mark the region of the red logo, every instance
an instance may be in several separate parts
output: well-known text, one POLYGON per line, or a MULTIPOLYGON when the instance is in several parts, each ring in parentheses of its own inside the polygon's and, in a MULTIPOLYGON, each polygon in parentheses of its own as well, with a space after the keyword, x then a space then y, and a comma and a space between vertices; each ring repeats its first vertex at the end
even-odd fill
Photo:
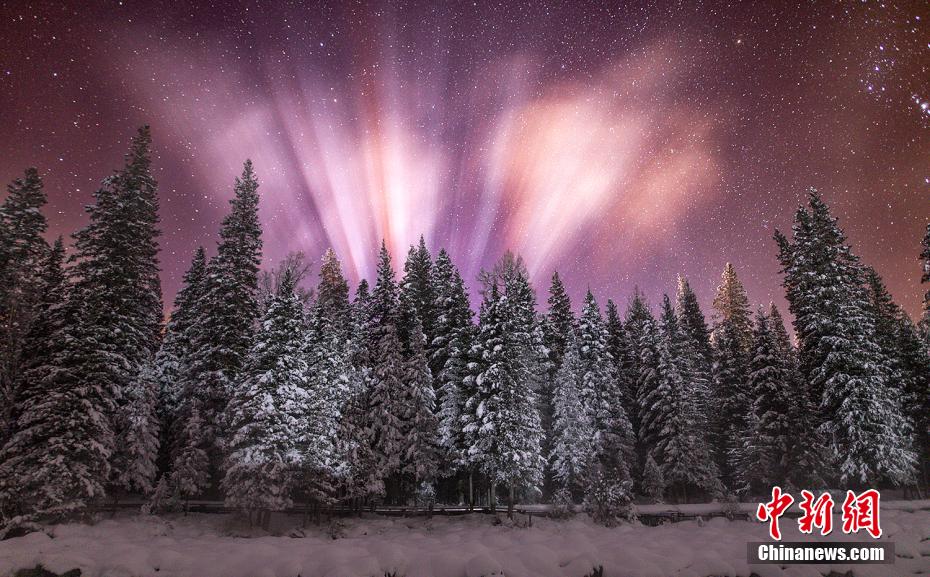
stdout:
MULTIPOLYGON (((849 490, 842 505, 842 531, 847 534, 852 534, 864 529, 874 538, 879 538, 882 534, 879 518, 880 493, 876 490, 870 489, 858 495, 849 490)), ((815 499, 814 494, 806 490, 801 490, 803 500, 798 504, 803 513, 798 522, 800 533, 811 534, 815 528, 820 528, 820 535, 829 535, 833 529, 833 516, 834 502, 829 493, 824 493, 815 499)), ((781 541, 781 534, 779 526, 779 519, 794 502, 794 498, 776 486, 772 490, 772 497, 769 502, 759 504, 756 513, 757 520, 769 522, 769 532, 772 539, 781 541)))

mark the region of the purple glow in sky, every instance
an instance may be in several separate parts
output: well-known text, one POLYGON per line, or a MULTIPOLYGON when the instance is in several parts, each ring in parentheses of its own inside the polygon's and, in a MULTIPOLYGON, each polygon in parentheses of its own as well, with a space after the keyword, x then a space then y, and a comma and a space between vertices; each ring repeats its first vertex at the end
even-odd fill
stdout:
POLYGON ((7 182, 33 164, 45 174, 53 234, 68 234, 85 222, 82 208, 101 179, 117 166, 136 125, 152 124, 162 205, 164 283, 168 303, 197 244, 211 248, 243 159, 253 158, 261 183, 266 265, 297 249, 315 258, 332 245, 352 280, 372 276, 377 247, 384 237, 398 262, 422 233, 433 250, 445 246, 468 280, 510 248, 523 255, 542 295, 553 269, 559 269, 576 300, 589 285, 600 297, 624 301, 636 283, 656 302, 682 272, 707 304, 726 261, 734 262, 755 303, 781 299, 773 228, 786 228, 809 186, 822 190, 858 252, 885 277, 894 295, 913 315, 919 308, 917 245, 930 214, 930 138, 923 103, 929 94, 928 6, 915 3, 783 4, 771 2, 719 3, 498 3, 216 2, 199 6, 157 2, 7 3, 0 18, 0 132, 4 137, 0 176, 7 182))

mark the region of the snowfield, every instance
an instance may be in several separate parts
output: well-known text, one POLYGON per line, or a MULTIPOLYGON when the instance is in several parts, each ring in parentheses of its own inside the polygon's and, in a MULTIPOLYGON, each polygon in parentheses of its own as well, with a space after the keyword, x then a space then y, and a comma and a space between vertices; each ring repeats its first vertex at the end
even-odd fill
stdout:
MULTIPOLYGON (((409 577, 475 577, 499 575, 510 577, 583 577, 596 566, 604 566, 604 577, 729 576, 819 576, 832 570, 844 573, 851 569, 855 575, 882 577, 930 573, 930 510, 911 511, 882 506, 883 539, 896 543, 895 565, 789 565, 747 565, 747 541, 768 541, 766 527, 760 523, 719 518, 649 527, 637 524, 608 529, 594 524, 581 515, 565 522, 533 517, 533 527, 525 527, 526 517, 521 514, 515 523, 494 524, 492 516, 476 514, 462 517, 345 519, 300 531, 300 517, 279 515, 273 519, 271 534, 250 530, 229 515, 199 514, 157 517, 125 514, 92 525, 67 524, 0 542, 0 577, 40 564, 57 574, 78 567, 84 577, 110 576, 155 577, 381 577, 386 573, 409 577)), ((811 540, 799 534, 795 520, 783 519, 781 525, 785 541, 811 540)), ((854 540, 836 530, 824 541, 854 540)))

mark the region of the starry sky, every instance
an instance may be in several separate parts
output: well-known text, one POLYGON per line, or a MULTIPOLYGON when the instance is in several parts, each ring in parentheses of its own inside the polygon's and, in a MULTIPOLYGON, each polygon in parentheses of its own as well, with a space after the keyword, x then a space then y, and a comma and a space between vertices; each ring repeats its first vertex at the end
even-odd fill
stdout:
POLYGON ((300 249, 316 260, 329 245, 337 251, 352 282, 373 275, 377 246, 384 237, 398 261, 422 233, 433 250, 445 246, 470 282, 509 248, 523 255, 543 302, 550 274, 558 268, 576 302, 587 288, 624 302, 636 284, 656 303, 682 272, 707 305, 726 261, 733 261, 754 303, 783 302, 773 229, 786 229, 810 186, 819 189, 840 219, 857 253, 884 276, 895 298, 916 316, 920 300, 918 244, 930 215, 930 6, 925 2, 558 2, 232 2, 98 1, 34 3, 9 0, 0 4, 0 179, 7 183, 31 165, 43 172, 49 197, 50 235, 69 234, 87 221, 83 209, 102 178, 119 166, 135 127, 148 122, 153 130, 161 201, 163 286, 169 303, 197 244, 215 251, 216 232, 244 158, 252 158, 261 183, 266 265, 300 249))

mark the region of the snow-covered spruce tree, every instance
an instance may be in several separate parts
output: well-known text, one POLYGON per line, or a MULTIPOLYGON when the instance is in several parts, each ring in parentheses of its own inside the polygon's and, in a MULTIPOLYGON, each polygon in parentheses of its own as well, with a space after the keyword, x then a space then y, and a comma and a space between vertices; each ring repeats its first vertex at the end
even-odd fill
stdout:
POLYGON ((654 381, 658 360, 657 352, 658 338, 655 321, 644 296, 637 287, 631 297, 627 308, 624 326, 630 349, 630 373, 631 379, 630 402, 628 415, 630 419, 636 441, 636 477, 640 477, 645 461, 648 445, 646 441, 647 433, 642 426, 642 400, 648 390, 655 386, 654 381))
POLYGON ((736 489, 738 482, 733 460, 736 456, 742 434, 746 429, 745 419, 748 414, 750 402, 747 386, 752 340, 752 323, 747 294, 732 265, 727 263, 714 300, 714 327, 712 333, 713 356, 712 377, 708 407, 712 417, 708 423, 715 460, 723 483, 727 488, 736 489))
POLYGON ((642 494, 655 502, 661 502, 665 491, 665 480, 662 471, 651 454, 647 455, 642 478, 642 494))
POLYGON ((158 385, 158 415, 160 423, 160 450, 159 467, 164 473, 170 469, 180 433, 179 429, 185 426, 182 408, 190 411, 185 383, 189 373, 192 348, 192 328, 195 321, 195 309, 204 293, 206 278, 206 257, 204 247, 197 247, 190 266, 183 278, 183 283, 175 298, 173 310, 160 347, 155 356, 155 375, 158 385))
MULTIPOLYGON (((255 331, 258 308, 258 269, 261 258, 261 229, 258 217, 258 184, 251 162, 246 160, 241 177, 236 178, 230 213, 222 221, 217 255, 208 262, 204 294, 195 308, 195 320, 191 329, 191 356, 186 385, 190 387, 189 401, 196 403, 203 426, 201 432, 191 439, 207 451, 210 461, 207 474, 212 486, 221 478, 226 426, 223 419, 230 396, 236 391, 255 331)), ((180 446, 179 451, 188 450, 180 446)))
POLYGON ((368 436, 376 457, 378 474, 385 481, 388 500, 395 503, 403 501, 400 474, 403 451, 403 432, 406 409, 402 402, 404 367, 401 342, 397 330, 399 315, 398 293, 390 256, 384 242, 382 242, 377 271, 377 281, 371 298, 368 341, 371 372, 368 397, 370 425, 368 436))
POLYGON ((369 407, 371 376, 369 349, 370 336, 371 298, 367 280, 363 279, 359 283, 351 309, 352 325, 351 338, 348 344, 347 359, 350 369, 346 400, 342 403, 337 442, 337 453, 344 462, 338 469, 338 488, 342 498, 359 512, 365 500, 384 493, 384 483, 378 467, 378 460, 371 438, 372 423, 369 407))
POLYGON ((21 520, 59 520, 83 513, 89 505, 104 496, 113 433, 108 416, 102 409, 110 398, 97 386, 81 386, 75 371, 79 359, 72 347, 76 339, 78 307, 76 302, 67 298, 70 288, 63 269, 64 247, 59 238, 42 266, 40 299, 32 328, 27 336, 22 368, 23 387, 17 397, 15 433, 0 450, 0 518, 5 523, 21 520))
POLYGON ((930 356, 922 345, 919 333, 905 311, 893 301, 882 279, 874 269, 866 268, 866 277, 869 310, 875 319, 876 339, 883 354, 888 359, 890 372, 890 383, 895 395, 902 398, 902 407, 915 426, 914 445, 919 458, 918 471, 927 476, 927 465, 926 458, 930 449, 930 356))
MULTIPOLYGON (((151 170, 151 136, 148 127, 142 127, 133 139, 124 167, 106 179, 95 195, 95 204, 87 207, 91 223, 74 235, 76 252, 72 257, 73 288, 69 299, 79 310, 70 347, 74 358, 75 387, 97 389, 99 401, 95 408, 107 417, 112 434, 98 440, 115 465, 134 462, 140 455, 124 454, 133 448, 124 441, 128 421, 121 417, 128 409, 126 392, 144 366, 152 361, 161 339, 162 306, 158 258, 158 203, 155 180, 151 170)), ((119 481, 128 478, 117 468, 112 471, 113 488, 120 492, 133 489, 119 481)))
POLYGON ((402 420, 402 443, 401 472, 409 486, 406 492, 414 492, 424 484, 432 485, 437 476, 439 463, 438 419, 435 413, 435 396, 432 377, 427 360, 426 339, 417 315, 414 311, 409 334, 409 352, 404 362, 404 375, 400 403, 406 410, 402 420))
POLYGON ((589 289, 585 297, 578 323, 577 338, 578 355, 580 363, 579 388, 584 406, 594 428, 594 454, 605 475, 625 480, 629 478, 634 456, 634 439, 631 425, 623 405, 615 363, 608 350, 606 329, 597 302, 589 289))
POLYGON ((718 491, 719 485, 716 468, 703 430, 698 426, 700 420, 698 416, 686 361, 688 340, 682 333, 675 310, 665 295, 657 348, 657 365, 652 386, 646 389, 642 398, 643 427, 646 434, 647 449, 659 463, 668 488, 677 491, 686 501, 688 489, 696 488, 708 492, 718 491))
POLYGON ((686 348, 692 384, 696 397, 701 428, 707 431, 713 412, 711 406, 711 392, 713 356, 710 341, 710 332, 696 296, 687 279, 679 275, 676 299, 676 309, 679 315, 681 329, 688 342, 686 348))
POLYGON ((554 411, 552 448, 549 454, 553 479, 556 487, 553 493, 564 495, 577 503, 583 495, 586 487, 587 476, 595 456, 595 433, 594 422, 586 409, 581 387, 584 368, 579 355, 579 347, 575 338, 571 338, 555 380, 553 401, 554 411))
POLYGON ((802 372, 820 398, 823 420, 822 431, 838 461, 838 481, 847 486, 868 485, 883 481, 898 485, 909 483, 914 479, 916 457, 912 442, 912 425, 889 378, 891 373, 888 360, 882 352, 876 333, 876 319, 868 304, 863 267, 846 242, 845 236, 817 192, 811 191, 808 209, 800 208, 796 214, 791 242, 781 232, 776 233, 786 290, 800 346, 800 364, 802 372))
POLYGON ((316 301, 314 306, 316 310, 315 317, 319 322, 321 326, 317 327, 312 327, 314 331, 321 332, 323 326, 328 326, 335 336, 347 341, 350 337, 352 323, 348 284, 342 272, 341 265, 334 251, 330 248, 323 254, 320 270, 316 301))
POLYGON ((752 316, 747 295, 743 286, 736 273, 735 269, 731 263, 726 263, 725 268, 721 276, 721 283, 718 285, 713 303, 714 313, 714 335, 726 323, 731 324, 743 351, 750 351, 752 344, 752 316))
POLYGON ((399 299, 407 303, 398 320, 398 335, 403 345, 409 349, 412 327, 414 320, 411 315, 405 315, 406 310, 412 311, 421 325, 421 329, 426 338, 427 350, 427 355, 431 354, 436 322, 435 302, 436 298, 436 288, 434 284, 432 256, 426 246, 424 238, 421 234, 417 247, 411 246, 404 265, 404 276, 399 289, 399 299))
POLYGON ((735 323, 724 321, 714 332, 714 357, 711 407, 713 416, 709 424, 710 439, 715 462, 720 472, 722 482, 727 488, 735 489, 738 483, 733 461, 742 433, 746 428, 745 418, 748 414, 751 399, 748 390, 749 353, 743 349, 738 328, 735 323))
POLYGON ((138 493, 147 494, 154 490, 158 473, 157 464, 159 449, 159 422, 157 413, 158 385, 153 361, 143 365, 126 388, 121 410, 117 417, 118 429, 120 433, 117 443, 119 448, 114 459, 114 483, 125 490, 138 493))
MULTIPOLYGON (((548 352, 549 372, 539 392, 539 408, 543 433, 542 449, 548 455, 553 451, 554 433, 555 390, 558 372, 561 366, 574 329, 575 319, 571 307, 571 303, 559 274, 555 271, 552 277, 547 304, 548 310, 542 325, 545 346, 548 352)), ((544 477, 543 497, 548 498, 552 493, 553 471, 548 467, 552 463, 548 461, 544 477)))
MULTIPOLYGON (((308 410, 317 400, 310 398, 307 380, 308 366, 304 353, 304 329, 303 308, 295 293, 293 281, 286 272, 278 292, 270 303, 247 359, 243 382, 237 386, 227 408, 231 434, 229 440, 225 475, 222 482, 227 505, 248 512, 251 520, 253 514, 281 510, 290 506, 298 472, 305 466, 303 459, 311 442, 308 410)), ((260 522, 267 527, 268 514, 259 517, 260 522)))
POLYGON ((468 295, 460 274, 445 251, 441 250, 437 256, 433 269, 434 285, 436 289, 435 309, 437 313, 430 365, 433 371, 436 394, 437 416, 439 420, 440 472, 460 472, 463 467, 464 452, 467 448, 463 442, 460 417, 467 397, 463 389, 467 373, 468 357, 474 338, 473 314, 470 307, 468 295))
MULTIPOLYGON (((542 342, 542 333, 535 315, 535 299, 521 260, 509 254, 499 262, 494 271, 485 277, 487 282, 479 332, 474 353, 480 361, 472 364, 477 373, 474 382, 474 393, 466 402, 463 418, 465 435, 470 439, 469 462, 494 483, 509 486, 511 512, 518 486, 530 494, 537 493, 545 463, 540 448, 542 432, 536 401, 538 382, 546 373, 545 347, 542 342)), ((496 504, 492 487, 492 507, 496 504)))
POLYGON ((784 360, 784 367, 786 371, 784 386, 788 389, 789 407, 789 421, 792 425, 789 432, 786 469, 787 473, 787 487, 799 488, 824 486, 823 467, 829 460, 826 455, 825 442, 819 430, 819 400, 812 397, 810 387, 799 371, 797 352, 791 341, 779 309, 772 303, 769 308, 769 324, 774 337, 778 352, 784 360))
POLYGON ((760 308, 756 316, 753 337, 752 359, 750 363, 747 386, 750 402, 745 427, 734 455, 735 470, 739 490, 754 495, 763 494, 774 485, 783 485, 788 473, 790 443, 795 424, 791 420, 792 392, 791 386, 792 375, 787 356, 778 341, 772 326, 772 319, 760 308))
POLYGON ((206 444, 201 436, 204 426, 197 403, 192 403, 183 420, 177 421, 181 427, 176 436, 177 450, 172 461, 172 468, 170 474, 170 484, 177 489, 180 496, 188 500, 204 492, 209 486, 209 458, 207 452, 206 444))
POLYGON ((634 352, 628 335, 617 306, 613 300, 608 299, 605 309, 605 329, 607 333, 607 350, 612 357, 621 396, 621 403, 632 425, 633 419, 636 377, 636 365, 633 358, 634 352))
MULTIPOLYGON (((343 410, 349 402, 357 383, 357 376, 351 365, 348 343, 345 339, 345 328, 335 324, 321 324, 314 335, 314 330, 308 331, 305 339, 303 356, 308 362, 308 368, 302 421, 305 428, 300 433, 300 460, 298 486, 298 496, 315 504, 331 503, 338 497, 337 491, 351 473, 351 460, 347 457, 355 452, 353 447, 343 445, 340 435, 340 424, 343 410)), ((318 307, 314 312, 318 314, 326 310, 318 307)))
POLYGON ((13 416, 10 412, 15 403, 16 389, 20 385, 19 372, 23 341, 30 328, 35 312, 34 308, 40 297, 38 290, 41 285, 39 270, 50 248, 42 235, 47 229, 46 217, 40 212, 46 201, 42 180, 35 168, 28 168, 23 178, 16 178, 7 188, 8 195, 0 207, 0 446, 10 433, 13 416))

